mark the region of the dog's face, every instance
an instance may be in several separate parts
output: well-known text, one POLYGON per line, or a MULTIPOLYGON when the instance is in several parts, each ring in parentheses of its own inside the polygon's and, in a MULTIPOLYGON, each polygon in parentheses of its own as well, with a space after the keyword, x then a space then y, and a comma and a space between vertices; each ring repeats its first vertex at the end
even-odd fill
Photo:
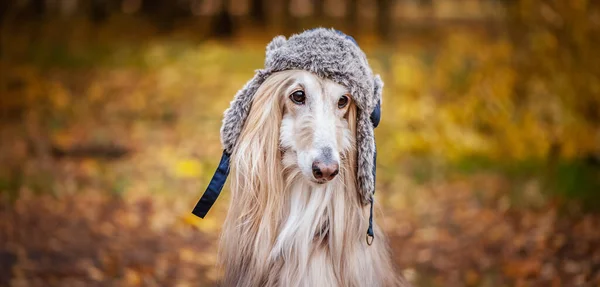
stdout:
POLYGON ((314 183, 322 184, 334 179, 341 169, 341 158, 352 146, 354 136, 351 132, 348 121, 348 111, 353 104, 351 96, 346 88, 330 80, 321 78, 311 73, 303 71, 297 71, 283 88, 284 94, 284 111, 280 131, 280 147, 284 152, 283 159, 287 166, 297 166, 304 177, 314 183))

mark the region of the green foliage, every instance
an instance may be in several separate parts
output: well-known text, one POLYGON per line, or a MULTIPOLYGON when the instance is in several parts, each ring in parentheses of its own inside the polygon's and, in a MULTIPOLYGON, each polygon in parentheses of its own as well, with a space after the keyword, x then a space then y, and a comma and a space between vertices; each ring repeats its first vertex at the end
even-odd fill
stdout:
POLYGON ((600 211, 600 169, 597 165, 592 167, 590 164, 583 161, 574 161, 572 162, 563 162, 557 165, 555 173, 551 174, 549 180, 549 188, 560 195, 570 198, 574 198, 581 201, 585 207, 600 211))

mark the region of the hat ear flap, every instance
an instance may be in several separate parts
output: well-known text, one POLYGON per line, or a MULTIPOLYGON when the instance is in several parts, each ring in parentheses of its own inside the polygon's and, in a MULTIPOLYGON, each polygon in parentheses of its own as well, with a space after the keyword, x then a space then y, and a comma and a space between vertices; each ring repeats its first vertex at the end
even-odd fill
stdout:
POLYGON ((371 122, 369 113, 361 109, 358 114, 357 127, 357 151, 358 155, 357 160, 358 165, 357 172, 357 176, 359 187, 362 197, 363 204, 367 204, 369 203, 374 192, 375 182, 375 178, 373 172, 374 164, 375 147, 374 128, 371 122))
POLYGON ((380 102, 381 104, 382 99, 382 95, 384 84, 379 74, 378 74, 374 76, 374 98, 380 102))
POLYGON ((376 150, 374 130, 379 124, 381 117, 381 111, 382 93, 384 84, 379 75, 375 75, 373 79, 374 81, 373 97, 374 105, 373 110, 369 113, 365 111, 360 111, 358 116, 357 127, 358 159, 358 166, 357 175, 360 189, 362 193, 363 204, 366 204, 370 202, 375 190, 376 150))
POLYGON ((227 153, 231 154, 233 151, 250 110, 255 93, 265 80, 269 74, 263 70, 258 70, 255 75, 242 89, 238 91, 231 103, 229 108, 224 112, 224 116, 220 132, 221 136, 221 142, 223 147, 227 153))

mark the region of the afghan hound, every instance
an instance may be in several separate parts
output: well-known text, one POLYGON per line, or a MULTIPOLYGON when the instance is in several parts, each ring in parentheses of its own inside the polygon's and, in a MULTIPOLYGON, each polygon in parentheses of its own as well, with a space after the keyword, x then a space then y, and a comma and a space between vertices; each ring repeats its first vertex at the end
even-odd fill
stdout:
POLYGON ((231 156, 231 201, 220 241, 218 261, 223 277, 221 284, 225 286, 403 286, 405 281, 394 271, 384 234, 375 227, 375 240, 370 246, 365 239, 368 223, 369 207, 362 204, 356 178, 357 160, 356 135, 357 107, 348 91, 341 85, 303 70, 289 70, 272 74, 257 90, 237 144, 231 156))

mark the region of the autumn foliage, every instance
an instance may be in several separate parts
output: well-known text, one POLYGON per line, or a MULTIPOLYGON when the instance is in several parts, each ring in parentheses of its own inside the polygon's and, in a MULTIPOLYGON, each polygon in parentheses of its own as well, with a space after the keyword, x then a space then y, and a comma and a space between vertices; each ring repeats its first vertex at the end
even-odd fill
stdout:
MULTIPOLYGON (((279 29, 241 27, 235 37, 215 41, 202 23, 174 25, 166 31, 139 17, 113 16, 100 23, 74 17, 37 20, 3 19, 0 71, 0 286, 211 286, 219 276, 215 269, 216 243, 228 202, 227 189, 205 220, 196 219, 189 213, 211 176, 220 156, 219 130, 222 113, 237 90, 263 65, 265 44, 279 29)), ((600 55, 600 7, 593 1, 526 1, 507 1, 500 19, 465 24, 452 22, 417 28, 407 25, 386 39, 366 27, 353 34, 369 56, 370 63, 385 81, 382 122, 376 131, 379 158, 376 199, 380 206, 375 218, 388 232, 398 270, 417 286, 598 286, 600 282, 600 55)))

